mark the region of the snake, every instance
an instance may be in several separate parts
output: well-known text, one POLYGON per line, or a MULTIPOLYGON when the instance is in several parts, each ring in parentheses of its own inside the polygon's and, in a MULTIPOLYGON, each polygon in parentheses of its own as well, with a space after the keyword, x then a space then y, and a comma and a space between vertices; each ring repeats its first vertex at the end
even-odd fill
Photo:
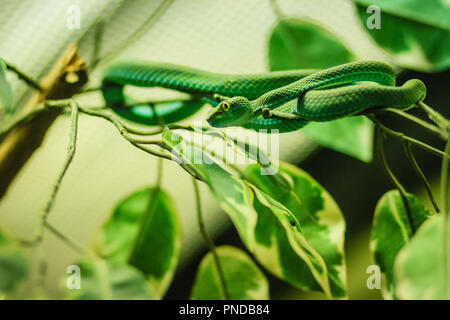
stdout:
POLYGON ((102 92, 106 105, 120 116, 131 121, 146 125, 157 125, 158 118, 166 124, 179 121, 192 115, 208 102, 214 107, 207 120, 212 127, 223 127, 238 126, 253 130, 276 129, 280 132, 289 132, 297 130, 312 122, 328 121, 369 112, 374 109, 388 107, 404 110, 408 109, 425 98, 426 88, 422 81, 415 79, 408 80, 401 86, 396 86, 396 73, 388 64, 378 61, 357 61, 321 70, 309 69, 289 70, 250 74, 229 74, 215 73, 180 65, 159 62, 137 61, 119 61, 106 68, 102 78, 102 92), (125 94, 124 89, 128 85, 138 87, 160 87, 190 94, 190 99, 183 101, 172 101, 153 104, 137 103, 125 94))

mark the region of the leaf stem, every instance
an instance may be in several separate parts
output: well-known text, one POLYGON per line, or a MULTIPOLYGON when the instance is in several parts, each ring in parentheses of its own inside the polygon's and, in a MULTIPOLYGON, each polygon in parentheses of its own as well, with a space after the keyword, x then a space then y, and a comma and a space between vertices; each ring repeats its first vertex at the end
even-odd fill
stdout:
MULTIPOLYGON (((103 37, 105 24, 104 21, 101 21, 97 23, 95 27, 94 42, 92 56, 92 61, 97 64, 100 60, 100 56, 101 48, 103 43, 102 39, 103 37)), ((91 67, 92 67, 96 65, 94 63, 93 65, 89 67, 91 67)), ((90 72, 91 71, 93 70, 90 68, 90 72)))
POLYGON ((431 187, 426 177, 422 171, 416 160, 412 151, 411 144, 411 142, 405 140, 404 142, 403 140, 404 149, 405 153, 411 164, 418 177, 421 179, 424 185, 428 195, 429 199, 433 206, 436 213, 439 213, 440 210, 435 200, 432 192, 431 187))
POLYGON ((18 69, 14 66, 5 61, 7 69, 15 73, 18 77, 18 78, 22 80, 28 85, 39 91, 43 91, 43 88, 35 81, 30 77, 18 69))
MULTIPOLYGON (((76 102, 72 101, 70 104, 71 108, 71 125, 69 145, 68 146, 66 159, 56 181, 53 186, 52 192, 48 201, 40 218, 41 220, 40 228, 37 234, 33 240, 29 241, 22 241, 23 244, 34 245, 42 242, 44 234, 44 230, 48 225, 48 217, 54 205, 60 186, 65 175, 73 159, 75 153, 76 147, 76 143, 78 127, 78 112, 79 108, 76 102)), ((60 107, 65 107, 68 105, 65 104, 60 107)))
MULTIPOLYGON (((42 106, 37 108, 36 108, 31 111, 26 113, 4 128, 0 131, 0 141, 14 129, 18 126, 26 123, 32 120, 37 116, 42 113, 48 110, 47 106, 42 106)), ((67 104, 63 106, 65 107, 69 104, 67 104)))
POLYGON ((442 129, 421 119, 403 111, 393 108, 384 108, 379 111, 394 113, 406 119, 416 123, 417 124, 430 131, 437 134, 444 139, 447 140, 448 132, 443 132, 442 129))
MULTIPOLYGON (((69 142, 67 150, 67 155, 65 161, 58 177, 53 187, 53 190, 41 216, 41 227, 34 239, 30 241, 28 240, 22 240, 20 241, 22 245, 33 246, 42 242, 44 234, 44 229, 47 229, 76 251, 80 253, 85 253, 88 251, 71 239, 59 231, 48 222, 48 218, 54 205, 55 201, 63 179, 75 155, 78 128, 79 106, 73 99, 69 104, 71 108, 71 126, 69 142)), ((63 103, 58 107, 67 107, 67 104, 63 103)), ((23 118, 24 119, 29 119, 29 115, 23 118)), ((47 106, 41 110, 44 110, 47 106)), ((33 113, 34 116, 37 113, 33 113)))
MULTIPOLYGON (((89 93, 94 92, 101 91, 102 89, 102 87, 90 87, 92 88, 88 88, 76 93, 71 97, 78 96, 89 93)), ((101 108, 105 108, 104 106, 101 108)))
POLYGON ((197 211, 197 216, 199 228, 205 242, 212 254, 214 259, 215 264, 219 277, 221 287, 223 295, 225 300, 229 300, 230 296, 227 287, 223 270, 213 241, 208 234, 205 227, 203 220, 201 206, 200 195, 197 181, 193 176, 192 180, 193 180, 194 189, 196 197, 197 211))
POLYGON ((449 120, 448 120, 438 112, 433 109, 421 101, 417 103, 418 107, 427 113, 428 117, 435 123, 443 130, 446 132, 448 138, 450 129, 450 124, 449 120))
POLYGON ((103 57, 99 57, 95 60, 91 64, 88 69, 90 71, 94 70, 101 60, 107 60, 117 55, 125 49, 134 43, 138 40, 144 35, 157 23, 172 4, 174 0, 163 0, 159 6, 156 9, 133 34, 117 47, 113 48, 110 52, 106 53, 103 57))
POLYGON ((139 144, 150 144, 161 145, 161 141, 151 141, 139 140, 135 139, 129 135, 128 131, 120 121, 115 117, 109 114, 105 113, 84 108, 80 108, 80 112, 93 116, 102 118, 112 123, 118 130, 121 135, 129 142, 136 147, 142 150, 155 156, 161 157, 166 159, 173 160, 171 156, 161 152, 154 150, 149 149, 142 146, 139 144))
POLYGON ((79 109, 78 104, 74 101, 72 101, 71 106, 71 125, 70 138, 68 147, 67 152, 67 156, 57 180, 53 187, 53 190, 44 210, 44 212, 41 218, 42 220, 42 225, 46 224, 48 217, 52 209, 58 192, 63 179, 74 157, 76 149, 76 145, 78 128, 78 121, 79 109))
POLYGON ((399 191, 406 213, 411 230, 412 235, 414 235, 416 230, 414 225, 406 195, 406 191, 394 174, 388 165, 384 151, 384 145, 383 147, 384 138, 384 134, 379 127, 377 129, 377 149, 379 156, 380 161, 383 168, 388 177, 397 189, 399 191))
POLYGON ((76 241, 61 232, 51 224, 49 222, 45 222, 45 227, 52 233, 57 237, 76 251, 81 254, 85 254, 88 253, 94 255, 96 255, 90 250, 85 248, 76 241))
POLYGON ((376 117, 372 115, 368 115, 368 116, 375 124, 375 125, 385 133, 401 140, 405 140, 408 141, 417 146, 438 156, 443 157, 450 157, 440 150, 420 141, 406 135, 401 132, 395 131, 383 125, 376 117))
POLYGON ((272 10, 278 21, 282 19, 283 19, 283 15, 278 5, 276 0, 269 0, 269 3, 272 9, 272 10))

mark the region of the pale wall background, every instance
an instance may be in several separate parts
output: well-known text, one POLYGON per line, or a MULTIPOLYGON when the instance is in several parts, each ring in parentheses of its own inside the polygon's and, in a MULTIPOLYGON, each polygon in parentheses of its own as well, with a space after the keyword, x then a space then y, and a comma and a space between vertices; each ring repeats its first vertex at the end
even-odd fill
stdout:
MULTIPOLYGON (((276 19, 267 0, 176 0, 157 23, 136 43, 122 53, 120 57, 135 58, 176 63, 218 72, 237 73, 263 72, 267 70, 266 43, 269 32, 276 19)), ((101 16, 106 18, 101 54, 106 53, 132 35, 160 4, 160 0, 145 1, 31 0, 3 0, 0 9, 0 53, 3 58, 36 78, 42 76, 69 44, 79 40, 80 54, 89 62, 95 30, 89 30, 94 20, 101 16), (82 30, 69 30, 66 26, 68 7, 74 4, 81 6, 82 30)), ((156 175, 156 159, 130 146, 108 122, 82 116, 80 121, 77 153, 60 190, 50 221, 60 230, 86 246, 93 242, 96 232, 119 200, 136 190, 152 184, 156 175)), ((36 229, 38 220, 64 159, 70 125, 69 117, 63 115, 52 126, 42 147, 33 156, 11 186, 7 194, 0 203, 0 225, 20 237, 29 238, 36 229)), ((333 31, 362 59, 388 60, 371 42, 357 20, 352 3, 346 0, 280 0, 279 5, 284 16, 312 19, 324 25, 333 31)), ((191 178, 175 164, 165 160, 163 183, 178 207, 184 235, 180 269, 202 244, 195 219, 195 206, 191 178)), ((34 253, 37 258, 43 251, 49 265, 47 283, 51 289, 58 286, 67 266, 78 258, 77 254, 51 234, 47 234, 41 253, 34 253)), ((299 132, 282 135, 280 148, 282 159, 298 163, 316 146, 299 132)), ((227 217, 220 211, 206 188, 201 186, 204 211, 208 228, 216 235, 229 225, 227 217)), ((16 101, 20 102, 26 92, 26 88, 11 75, 16 101)), ((80 100, 81 105, 101 105, 102 101, 97 93, 80 100)), ((96 86, 102 68, 101 64, 92 75, 88 86, 96 86)), ((203 118, 201 113, 193 118, 203 118)))

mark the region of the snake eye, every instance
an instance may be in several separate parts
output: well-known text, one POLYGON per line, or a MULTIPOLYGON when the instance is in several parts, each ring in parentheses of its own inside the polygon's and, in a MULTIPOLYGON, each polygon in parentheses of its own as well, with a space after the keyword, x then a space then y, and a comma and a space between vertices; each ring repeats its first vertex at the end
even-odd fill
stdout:
POLYGON ((227 102, 222 102, 221 105, 221 109, 225 112, 227 112, 230 108, 230 104, 227 102))

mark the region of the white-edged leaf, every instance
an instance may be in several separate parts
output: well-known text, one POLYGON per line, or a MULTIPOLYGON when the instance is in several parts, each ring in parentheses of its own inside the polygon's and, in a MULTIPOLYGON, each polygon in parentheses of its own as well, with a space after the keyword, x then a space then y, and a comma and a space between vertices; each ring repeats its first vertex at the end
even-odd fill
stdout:
MULTIPOLYGON (((306 290, 324 291, 328 296, 332 296, 328 274, 326 264, 320 255, 313 249, 305 238, 298 223, 290 224, 296 218, 288 209, 250 183, 232 175, 218 164, 207 154, 201 150, 185 142, 182 137, 166 129, 163 135, 163 142, 172 149, 185 164, 198 174, 208 186, 221 207, 229 216, 236 228, 242 240, 248 249, 262 265, 275 275, 297 287, 306 290), (295 282, 291 275, 285 273, 282 266, 293 262, 297 263, 296 278, 295 282), (264 230, 264 239, 261 239, 263 228, 264 230), (280 257, 284 258, 282 264, 280 261, 280 257)), ((337 296, 343 296, 341 291, 337 296)))
MULTIPOLYGON (((252 165, 247 167, 246 176, 250 181, 267 194, 290 210, 299 222, 305 239, 323 259, 326 263, 331 290, 334 297, 346 297, 346 268, 344 248, 345 220, 338 206, 328 192, 308 174, 299 168, 283 162, 279 162, 279 173, 275 176, 260 175, 260 166, 252 165), (287 184, 291 186, 288 190, 282 186, 287 184), (279 183, 283 178, 286 183, 279 183)), ((302 274, 296 271, 301 267, 294 261, 289 261, 289 247, 280 250, 278 259, 282 270, 291 283, 297 283, 301 288, 301 283, 305 281, 302 274)), ((270 233, 266 232, 262 227, 259 238, 262 243, 270 243, 270 233)))
MULTIPOLYGON (((269 299, 269 286, 268 281, 264 274, 246 253, 238 248, 230 246, 221 246, 216 248, 216 252, 224 275, 226 286, 230 299, 235 300, 264 300, 269 299)), ((191 299, 196 300, 219 300, 225 298, 216 264, 212 253, 210 251, 202 260, 199 265, 195 281, 192 290, 191 299)))

